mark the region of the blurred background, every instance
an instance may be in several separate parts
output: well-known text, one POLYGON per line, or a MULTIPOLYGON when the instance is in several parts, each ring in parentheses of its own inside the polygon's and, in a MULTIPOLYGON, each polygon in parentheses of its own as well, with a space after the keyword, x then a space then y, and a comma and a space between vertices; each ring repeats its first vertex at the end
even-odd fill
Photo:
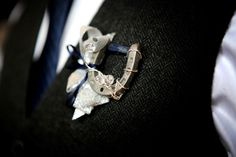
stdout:
POLYGON ((10 29, 10 23, 9 18, 10 20, 10 14, 11 14, 13 9, 16 5, 18 1, 16 0, 8 0, 10 1, 5 1, 4 3, 0 5, 0 70, 1 72, 3 61, 3 54, 2 49, 4 42, 5 39, 9 29, 10 29))

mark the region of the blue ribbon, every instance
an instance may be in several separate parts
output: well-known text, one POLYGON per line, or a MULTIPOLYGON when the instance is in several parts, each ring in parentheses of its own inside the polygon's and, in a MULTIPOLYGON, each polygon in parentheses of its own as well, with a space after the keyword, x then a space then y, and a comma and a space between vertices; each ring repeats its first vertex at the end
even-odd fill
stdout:
POLYGON ((129 47, 125 46, 115 43, 111 43, 109 44, 107 49, 110 54, 117 54, 117 55, 121 54, 126 55, 129 49, 129 47))

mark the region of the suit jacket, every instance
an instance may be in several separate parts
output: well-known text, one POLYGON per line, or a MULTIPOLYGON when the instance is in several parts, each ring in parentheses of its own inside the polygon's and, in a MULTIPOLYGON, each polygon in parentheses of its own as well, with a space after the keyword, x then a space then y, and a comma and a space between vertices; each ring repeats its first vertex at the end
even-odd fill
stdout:
MULTIPOLYGON (((175 155, 188 156, 195 155, 204 156, 211 155, 226 156, 227 154, 221 142, 214 126, 211 111, 211 86, 215 60, 221 41, 234 10, 232 2, 224 1, 211 5, 199 2, 183 2, 138 0, 140 1, 120 0, 106 0, 93 20, 90 25, 97 27, 104 33, 117 32, 114 42, 127 45, 137 42, 141 43, 143 58, 139 72, 130 89, 119 101, 112 101, 108 104, 96 107, 91 114, 74 121, 70 120, 74 110, 65 106, 66 98, 65 90, 68 76, 72 72, 64 68, 46 94, 41 103, 31 117, 25 117, 27 83, 34 45, 37 33, 47 1, 36 2, 28 0, 26 10, 18 24, 12 30, 5 48, 5 58, 0 87, 1 123, 2 148, 9 154, 21 154, 41 156, 47 155, 72 156, 78 155, 85 156, 93 155, 104 156, 121 156, 148 155, 170 156, 175 155)), ((102 72, 112 74, 116 77, 121 76, 125 61, 124 57, 114 55, 107 58, 102 72)))

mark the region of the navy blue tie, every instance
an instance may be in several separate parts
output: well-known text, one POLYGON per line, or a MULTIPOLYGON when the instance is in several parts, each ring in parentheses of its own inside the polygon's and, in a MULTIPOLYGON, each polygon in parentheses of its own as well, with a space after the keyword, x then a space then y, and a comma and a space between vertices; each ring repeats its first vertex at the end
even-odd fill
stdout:
POLYGON ((64 27, 72 2, 72 0, 51 0, 48 7, 50 23, 49 21, 49 28, 47 38, 41 55, 38 61, 32 63, 32 65, 30 71, 29 81, 27 95, 27 112, 29 115, 32 111, 39 103, 43 95, 55 78, 56 76, 56 72, 59 56, 59 51, 61 38, 64 27))

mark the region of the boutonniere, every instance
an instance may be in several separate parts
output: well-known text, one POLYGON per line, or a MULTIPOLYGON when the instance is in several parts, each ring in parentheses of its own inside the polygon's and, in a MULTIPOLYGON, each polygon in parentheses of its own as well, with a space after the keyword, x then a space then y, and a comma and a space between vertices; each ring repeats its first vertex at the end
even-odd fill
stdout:
POLYGON ((76 62, 72 65, 75 67, 75 71, 71 73, 68 79, 66 91, 68 96, 68 101, 67 103, 75 108, 74 114, 72 118, 73 120, 78 118, 86 114, 90 114, 92 110, 95 106, 100 105, 107 103, 112 99, 119 100, 122 96, 126 90, 128 90, 135 73, 138 72, 138 66, 139 62, 142 57, 138 43, 134 44, 129 47, 111 43, 116 33, 111 33, 104 35, 96 28, 88 26, 83 26, 81 29, 79 45, 79 49, 71 45, 67 46, 67 50, 72 56, 76 62), (102 73, 99 69, 108 50, 110 52, 119 53, 127 55, 127 62, 124 71, 123 75, 120 79, 116 79, 116 81, 112 75, 106 75, 102 73))

